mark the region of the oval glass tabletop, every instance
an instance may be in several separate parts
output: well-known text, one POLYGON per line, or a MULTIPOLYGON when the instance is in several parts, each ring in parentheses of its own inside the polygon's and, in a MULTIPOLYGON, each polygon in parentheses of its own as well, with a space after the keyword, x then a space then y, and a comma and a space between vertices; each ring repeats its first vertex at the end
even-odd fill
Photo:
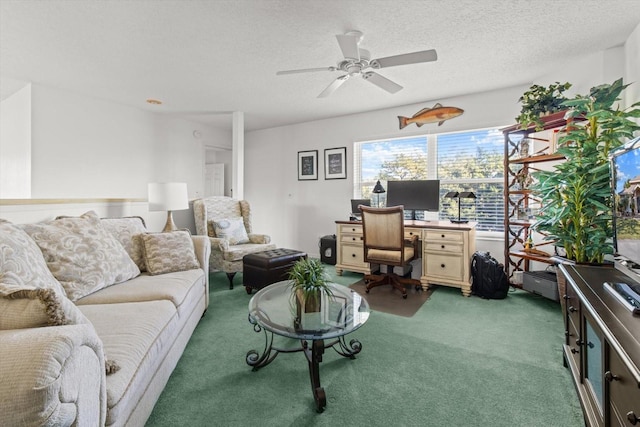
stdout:
POLYGON ((366 322, 370 313, 369 305, 364 297, 346 286, 331 283, 329 285, 333 295, 322 295, 319 311, 308 313, 301 312, 297 305, 297 299, 291 289, 291 281, 282 281, 268 286, 257 292, 249 302, 249 316, 260 326, 278 335, 296 339, 313 340, 319 340, 339 337, 353 332, 366 322))

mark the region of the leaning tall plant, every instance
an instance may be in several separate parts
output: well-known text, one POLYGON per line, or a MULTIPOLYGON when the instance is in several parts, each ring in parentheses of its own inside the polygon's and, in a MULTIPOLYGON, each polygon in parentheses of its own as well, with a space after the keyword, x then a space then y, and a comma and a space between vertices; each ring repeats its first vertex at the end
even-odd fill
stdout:
POLYGON ((624 85, 621 78, 610 84, 605 84, 591 88, 588 96, 579 95, 562 103, 562 107, 570 109, 564 117, 569 120, 566 135, 560 138, 558 153, 563 154, 567 161, 557 165, 550 171, 539 171, 532 174, 537 181, 531 188, 540 199, 542 205, 538 219, 532 228, 555 242, 556 246, 564 248, 567 258, 580 263, 603 263, 605 255, 613 253, 612 238, 612 208, 613 200, 611 188, 609 155, 611 151, 622 145, 625 139, 631 138, 640 127, 633 119, 640 117, 640 101, 621 111, 618 106, 619 96, 628 85, 624 85))

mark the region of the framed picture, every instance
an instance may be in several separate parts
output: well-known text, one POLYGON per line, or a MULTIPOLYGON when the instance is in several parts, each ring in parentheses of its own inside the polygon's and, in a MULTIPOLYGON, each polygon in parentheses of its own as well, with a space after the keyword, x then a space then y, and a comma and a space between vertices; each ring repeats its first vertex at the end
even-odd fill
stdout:
POLYGON ((346 179, 346 147, 326 149, 324 151, 325 157, 324 161, 325 169, 325 179, 346 179))
POLYGON ((302 151, 298 152, 298 180, 318 180, 318 150, 311 150, 309 151, 302 151))

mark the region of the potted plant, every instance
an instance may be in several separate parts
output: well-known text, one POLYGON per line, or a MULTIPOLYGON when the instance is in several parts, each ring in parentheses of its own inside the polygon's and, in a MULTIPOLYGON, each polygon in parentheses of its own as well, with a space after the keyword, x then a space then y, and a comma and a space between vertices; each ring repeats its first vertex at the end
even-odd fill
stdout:
POLYGON ((631 138, 640 127, 633 119, 640 117, 640 101, 621 111, 618 106, 619 96, 628 85, 623 85, 622 78, 611 84, 605 84, 591 88, 588 96, 579 95, 562 103, 562 108, 568 108, 565 119, 582 119, 568 122, 566 134, 560 138, 558 152, 567 159, 549 171, 539 171, 532 174, 536 182, 531 188, 541 201, 540 214, 532 229, 545 235, 545 239, 554 241, 555 246, 564 249, 566 258, 579 263, 604 263, 606 254, 613 254, 612 235, 612 207, 613 199, 611 187, 609 152, 623 144, 625 138, 631 138))
POLYGON ((328 278, 324 271, 322 263, 318 259, 304 258, 297 261, 293 266, 289 272, 289 276, 293 296, 296 302, 298 319, 302 313, 319 312, 321 308, 322 294, 332 296, 333 294, 328 284, 328 278))
POLYGON ((571 84, 567 82, 563 83, 556 82, 547 87, 534 84, 518 99, 522 106, 521 111, 518 117, 515 118, 521 129, 525 129, 534 124, 537 130, 542 130, 543 124, 540 118, 541 117, 567 108, 561 104, 568 99, 562 93, 570 88, 571 84))

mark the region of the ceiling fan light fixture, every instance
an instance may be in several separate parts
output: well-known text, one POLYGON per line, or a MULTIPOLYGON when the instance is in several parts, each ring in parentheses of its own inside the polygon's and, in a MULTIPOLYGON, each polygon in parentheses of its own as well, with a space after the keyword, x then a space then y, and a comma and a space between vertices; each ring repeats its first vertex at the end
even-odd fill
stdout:
POLYGON ((320 71, 341 71, 347 74, 334 80, 318 97, 323 98, 328 96, 336 90, 349 77, 359 75, 365 80, 392 94, 402 90, 402 86, 381 75, 366 69, 377 70, 383 68, 437 61, 437 52, 433 49, 373 59, 369 51, 359 47, 364 35, 359 31, 349 31, 344 34, 335 36, 343 55, 343 59, 337 62, 335 67, 312 68, 281 71, 276 72, 277 75, 293 74, 320 71))

